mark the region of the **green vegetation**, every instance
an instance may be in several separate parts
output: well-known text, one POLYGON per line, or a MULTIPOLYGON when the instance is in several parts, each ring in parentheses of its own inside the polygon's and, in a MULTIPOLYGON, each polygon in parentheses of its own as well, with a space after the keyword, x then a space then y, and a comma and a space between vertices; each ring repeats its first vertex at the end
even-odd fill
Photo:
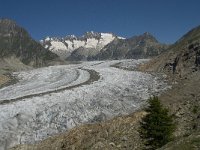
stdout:
POLYGON ((196 105, 194 106, 193 107, 192 112, 195 114, 197 114, 199 109, 200 108, 196 105))
POLYGON ((169 143, 160 149, 158 150, 199 150, 200 148, 200 135, 199 137, 200 132, 198 131, 186 137, 182 137, 182 138, 176 140, 169 143))
POLYGON ((147 114, 142 120, 140 124, 140 130, 139 130, 141 138, 144 139, 145 149, 154 150, 161 147, 167 143, 172 140, 172 136, 175 129, 175 126, 173 122, 172 116, 169 116, 168 113, 168 109, 164 108, 157 97, 153 96, 155 97, 152 97, 148 100, 149 106, 146 110, 147 114))

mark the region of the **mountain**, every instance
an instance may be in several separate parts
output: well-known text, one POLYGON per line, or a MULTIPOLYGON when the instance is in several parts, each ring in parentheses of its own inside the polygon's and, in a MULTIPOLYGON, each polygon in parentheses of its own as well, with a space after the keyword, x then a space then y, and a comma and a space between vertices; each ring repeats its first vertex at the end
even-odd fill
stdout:
POLYGON ((67 59, 65 58, 73 56, 73 60, 78 60, 87 59, 87 57, 94 56, 99 53, 100 50, 106 45, 112 41, 116 38, 118 38, 118 37, 111 33, 99 33, 95 32, 91 31, 93 32, 86 32, 83 36, 79 37, 77 37, 74 35, 70 35, 63 38, 51 37, 53 38, 48 37, 40 41, 43 46, 53 52, 60 56, 63 59, 67 59))
POLYGON ((170 109, 170 113, 173 114, 175 121, 177 125, 177 129, 175 133, 176 140, 168 144, 160 149, 166 149, 170 150, 177 149, 175 150, 190 149, 200 149, 199 141, 200 129, 200 87, 200 41, 200 25, 191 30, 187 33, 175 43, 159 56, 152 60, 147 64, 140 67, 146 71, 151 71, 166 74, 169 82, 173 87, 165 93, 161 94, 160 98, 163 104, 170 109))
POLYGON ((66 38, 51 38, 47 37, 46 39, 42 40, 41 39, 41 43, 44 47, 57 54, 63 59, 72 60, 72 61, 85 60, 96 60, 115 59, 138 58, 146 58, 158 55, 159 54, 164 50, 165 50, 167 46, 163 44, 161 44, 149 33, 144 33, 143 35, 137 36, 127 39, 116 36, 113 34, 109 33, 105 33, 87 32, 86 34, 81 37, 77 37, 73 35, 65 37, 66 38))
POLYGON ((101 60, 108 59, 112 59, 137 58, 147 58, 159 55, 160 53, 166 49, 167 45, 161 44, 157 41, 155 37, 154 37, 149 33, 144 33, 144 34, 127 39, 116 39, 112 42, 104 47, 101 51, 95 58, 96 59, 101 60))
MULTIPOLYGON (((47 50, 34 40, 31 37, 25 29, 17 25, 14 21, 7 19, 0 19, 0 53, 1 61, 4 61, 6 59, 15 59, 19 62, 18 65, 21 61, 21 64, 27 65, 35 67, 38 67, 46 65, 49 61, 53 60, 58 59, 57 55, 47 50)), ((12 65, 15 65, 15 62, 13 62, 12 65)))
POLYGON ((155 59, 150 62, 147 67, 148 69, 156 71, 163 71, 168 74, 170 75, 177 76, 181 78, 191 74, 191 72, 195 72, 195 71, 199 70, 200 64, 200 26, 198 26, 187 33, 175 43, 169 47, 166 51, 155 59))

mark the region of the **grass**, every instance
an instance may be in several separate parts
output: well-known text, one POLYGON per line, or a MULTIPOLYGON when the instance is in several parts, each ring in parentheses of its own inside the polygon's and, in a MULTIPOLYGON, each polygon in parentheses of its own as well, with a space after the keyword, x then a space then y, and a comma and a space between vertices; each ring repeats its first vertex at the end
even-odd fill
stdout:
POLYGON ((162 150, 200 150, 200 132, 198 132, 193 135, 188 136, 178 140, 179 141, 175 141, 167 145, 163 148, 159 149, 162 150))

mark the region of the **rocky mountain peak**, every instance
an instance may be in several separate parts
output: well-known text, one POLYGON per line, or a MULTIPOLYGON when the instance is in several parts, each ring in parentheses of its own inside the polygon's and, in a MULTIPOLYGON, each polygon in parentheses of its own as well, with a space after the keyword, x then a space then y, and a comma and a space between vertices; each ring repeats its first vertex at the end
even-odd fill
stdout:
POLYGON ((119 37, 112 33, 100 33, 92 31, 88 32, 86 32, 83 36, 77 37, 73 35, 71 36, 67 36, 64 38, 48 38, 48 41, 47 39, 42 41, 41 43, 44 47, 57 54, 63 59, 74 60, 96 60, 109 58, 110 59, 135 58, 145 58, 149 56, 155 56, 157 55, 166 48, 166 47, 158 42, 154 36, 147 32, 141 35, 135 36, 131 38, 127 39, 120 37, 119 37), (115 57, 113 54, 115 54, 116 53, 115 57), (111 55, 113 56, 108 56, 111 55))
POLYGON ((36 67, 43 66, 45 65, 47 61, 58 57, 54 54, 46 49, 44 49, 41 45, 31 38, 31 37, 27 31, 16 23, 15 21, 8 19, 0 19, 0 57, 5 58, 3 57, 9 58, 13 56, 17 57, 21 62, 27 65, 35 66, 36 67))
POLYGON ((14 25, 16 26, 17 25, 16 22, 10 19, 5 19, 7 18, 3 19, 5 18, 1 19, 0 20, 0 24, 3 25, 9 26, 14 25))
POLYGON ((136 40, 138 40, 144 42, 153 42, 158 43, 157 39, 150 33, 148 32, 147 32, 143 33, 143 34, 136 37, 135 36, 136 40))
POLYGON ((69 40, 75 40, 79 38, 75 35, 68 35, 62 39, 69 40))
POLYGON ((144 32, 142 35, 142 36, 147 37, 155 37, 149 32, 144 32))
POLYGON ((98 55, 93 58, 99 60, 112 59, 117 59, 138 58, 147 58, 156 56, 166 49, 167 47, 168 46, 158 42, 154 36, 147 32, 144 33, 144 34, 136 36, 130 37, 132 38, 122 40, 120 39, 113 40, 113 41, 104 47, 98 55))
POLYGON ((87 32, 81 37, 88 38, 94 38, 99 39, 101 37, 101 33, 95 32, 93 31, 89 31, 91 32, 87 32))
POLYGON ((1 36, 7 36, 11 34, 16 34, 20 32, 24 32, 24 30, 20 27, 19 27, 15 21, 8 19, 0 19, 0 30, 1 36))
POLYGON ((110 37, 114 36, 112 37, 118 37, 112 33, 103 33, 91 31, 88 32, 87 32, 81 37, 88 38, 94 38, 99 39, 103 37, 104 36, 112 36, 110 37))
POLYGON ((68 35, 62 38, 56 37, 48 37, 43 40, 40 41, 43 46, 53 52, 60 56, 63 59, 65 59, 71 55, 74 51, 79 53, 81 52, 82 53, 83 52, 85 56, 84 57, 84 58, 89 56, 87 55, 94 55, 98 53, 103 47, 114 40, 114 39, 118 37, 111 33, 102 33, 91 31, 90 32, 86 32, 83 36, 68 35))

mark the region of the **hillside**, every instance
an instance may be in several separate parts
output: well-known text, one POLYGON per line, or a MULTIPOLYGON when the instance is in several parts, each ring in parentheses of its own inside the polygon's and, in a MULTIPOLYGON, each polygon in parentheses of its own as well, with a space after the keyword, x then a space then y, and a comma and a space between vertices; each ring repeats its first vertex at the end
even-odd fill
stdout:
POLYGON ((133 114, 131 114, 128 116, 121 117, 117 117, 109 121, 104 122, 95 124, 85 125, 78 127, 74 128, 67 133, 64 133, 58 136, 55 136, 47 139, 35 145, 20 145, 13 148, 10 150, 31 150, 35 149, 40 150, 68 150, 75 149, 79 150, 88 149, 103 150, 101 149, 108 150, 121 150, 119 149, 127 150, 131 149, 130 150, 134 149, 141 150, 142 145, 140 140, 138 137, 138 133, 137 129, 139 124, 137 123, 140 121, 141 117, 145 115, 145 112, 137 112, 133 114))
POLYGON ((189 147, 193 147, 192 149, 200 149, 200 145, 196 145, 192 141, 199 138, 198 137, 200 134, 200 89, 200 44, 200 25, 190 31, 174 44, 165 52, 145 65, 141 66, 142 70, 164 73, 168 75, 168 78, 171 82, 173 86, 168 92, 161 95, 160 97, 163 103, 169 108, 171 112, 174 116, 178 126, 175 134, 180 140, 173 142, 163 149, 175 150, 174 149, 178 150, 182 150, 184 143, 192 143, 195 145, 189 145, 189 147), (179 138, 183 136, 185 138, 179 138))
POLYGON ((59 57, 55 54, 42 47, 41 45, 31 38, 27 31, 21 27, 17 25, 14 21, 7 19, 0 19, 0 54, 2 66, 7 65, 8 69, 16 69, 20 68, 21 65, 23 69, 25 65, 36 67, 39 67, 47 65, 48 63, 49 62, 58 58, 59 57), (12 62, 13 58, 18 62, 15 63, 19 64, 17 67, 14 62, 12 62), (9 66, 6 62, 5 59, 10 61, 11 62, 9 66))
POLYGON ((133 58, 131 59, 146 58, 150 58, 158 55, 164 51, 168 46, 164 44, 159 43, 154 36, 147 32, 143 34, 138 36, 133 36, 132 38, 126 39, 117 39, 112 42, 104 47, 99 54, 94 57, 94 59, 100 60, 111 59, 124 59, 129 58, 127 59, 133 58))
POLYGON ((192 72, 198 71, 199 70, 200 62, 200 26, 198 26, 190 31, 186 34, 174 44, 169 47, 166 51, 155 59, 154 59, 144 67, 146 69, 150 71, 156 71, 161 72, 163 71, 169 75, 173 75, 173 77, 177 77, 182 78, 188 75, 192 72))

